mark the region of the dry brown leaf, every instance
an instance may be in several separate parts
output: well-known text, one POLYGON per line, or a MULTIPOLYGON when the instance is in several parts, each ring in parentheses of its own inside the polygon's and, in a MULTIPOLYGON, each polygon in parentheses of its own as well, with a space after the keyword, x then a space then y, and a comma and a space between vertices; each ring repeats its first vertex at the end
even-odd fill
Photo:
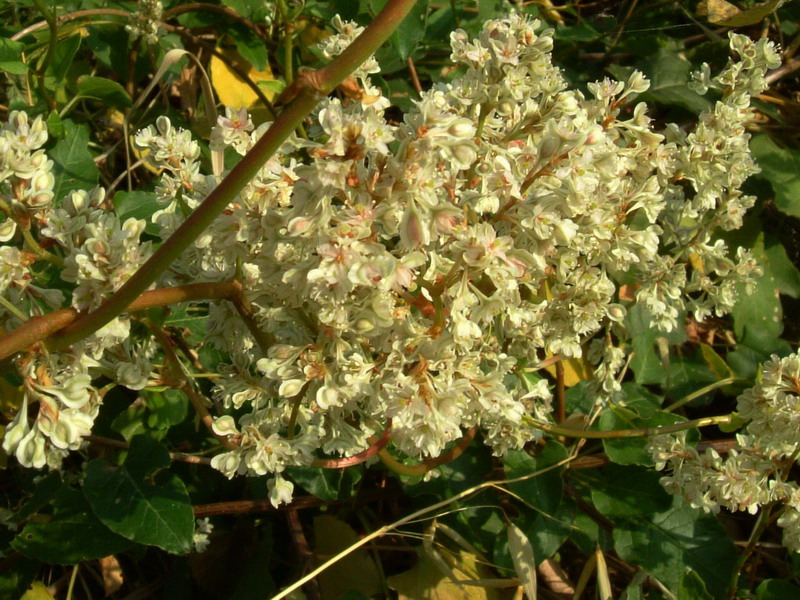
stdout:
POLYGON ((123 573, 121 566, 115 556, 111 555, 99 560, 103 582, 104 592, 106 597, 110 596, 121 588, 124 582, 123 573))
POLYGON ((741 10, 726 0, 703 0, 697 5, 696 14, 699 16, 707 17, 707 20, 712 23, 718 23, 739 14, 741 10))

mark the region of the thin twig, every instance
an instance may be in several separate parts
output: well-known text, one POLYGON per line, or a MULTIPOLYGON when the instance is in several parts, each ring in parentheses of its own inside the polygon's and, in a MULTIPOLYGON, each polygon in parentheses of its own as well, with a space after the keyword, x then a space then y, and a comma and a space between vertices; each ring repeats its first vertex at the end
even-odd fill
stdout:
POLYGON ((673 433, 690 429, 730 423, 733 418, 732 414, 708 417, 656 427, 606 431, 589 430, 566 427, 538 421, 528 416, 523 416, 523 422, 533 427, 550 433, 567 437, 595 439, 642 437, 673 433))
MULTIPOLYGON (((121 441, 96 435, 88 435, 83 438, 92 443, 124 450, 128 450, 130 446, 128 443, 121 441)), ((211 462, 210 458, 200 457, 184 453, 170 452, 169 455, 171 460, 185 463, 209 466, 211 462)))
POLYGON ((165 354, 169 371, 162 374, 167 378, 172 379, 171 384, 175 387, 182 390, 188 397, 202 423, 211 434, 228 450, 235 450, 238 446, 226 436, 218 434, 214 431, 214 419, 206 407, 207 399, 195 390, 192 382, 185 374, 183 366, 173 347, 173 343, 167 333, 149 319, 145 319, 145 323, 159 342, 165 354))
POLYGON ((566 399, 565 376, 564 361, 559 361, 555 363, 556 377, 556 422, 559 424, 563 423, 566 419, 566 399))
POLYGON ((409 57, 406 62, 409 72, 411 79, 412 85, 419 96, 421 96, 423 92, 423 89, 421 85, 415 65, 411 57, 409 57))
POLYGON ((447 451, 434 458, 429 458, 416 465, 405 465, 392 456, 386 449, 381 450, 378 454, 381 460, 387 468, 398 474, 405 476, 416 476, 423 475, 434 468, 452 461, 459 457, 463 453, 473 440, 478 428, 476 426, 467 431, 457 444, 447 451))
POLYGON ((545 468, 518 478, 495 481, 489 481, 472 487, 444 500, 416 511, 388 525, 384 526, 362 538, 315 569, 274 596, 271 600, 280 600, 288 596, 303 585, 340 560, 359 548, 403 525, 416 520, 430 513, 449 506, 476 494, 484 489, 493 488, 531 479, 560 468, 570 463, 575 457, 569 457, 545 468))

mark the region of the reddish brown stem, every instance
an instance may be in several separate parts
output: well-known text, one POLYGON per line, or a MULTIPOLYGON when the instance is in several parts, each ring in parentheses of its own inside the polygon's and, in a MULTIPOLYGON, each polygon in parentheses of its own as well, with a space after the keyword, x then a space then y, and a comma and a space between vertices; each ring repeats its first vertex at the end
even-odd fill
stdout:
MULTIPOLYGON (((182 302, 210 299, 224 299, 238 296, 241 292, 241 284, 235 280, 221 282, 199 283, 147 291, 143 293, 127 307, 126 312, 135 312, 182 302)), ((40 316, 35 316, 17 329, 0 337, 0 360, 26 348, 35 343, 43 340, 76 321, 83 314, 72 308, 65 308, 40 316)))
POLYGON ((556 417, 556 422, 560 424, 565 422, 566 418, 566 402, 565 373, 563 361, 555 362, 556 378, 556 408, 557 412, 556 417))
MULTIPOLYGON (((312 496, 296 496, 291 503, 282 505, 275 509, 269 500, 245 500, 214 503, 194 506, 195 517, 200 518, 225 514, 239 514, 259 512, 269 512, 279 510, 293 510, 341 504, 352 504, 355 500, 351 498, 336 500, 325 500, 312 496)), ((357 501, 361 502, 397 496, 397 490, 387 488, 372 490, 368 493, 360 494, 357 501)))
POLYGON ((379 453, 387 444, 389 440, 389 434, 391 430, 391 418, 387 423, 386 428, 379 439, 370 438, 370 447, 363 451, 350 457, 335 459, 315 459, 312 463, 312 467, 336 469, 344 468, 358 464, 365 461, 372 456, 379 453))
POLYGON ((389 469, 401 475, 408 476, 416 476, 423 475, 434 468, 452 461, 459 457, 463 453, 473 440, 478 428, 476 426, 467 431, 458 443, 449 450, 434 458, 427 459, 416 465, 406 465, 395 459, 385 448, 379 452, 380 459, 389 469))

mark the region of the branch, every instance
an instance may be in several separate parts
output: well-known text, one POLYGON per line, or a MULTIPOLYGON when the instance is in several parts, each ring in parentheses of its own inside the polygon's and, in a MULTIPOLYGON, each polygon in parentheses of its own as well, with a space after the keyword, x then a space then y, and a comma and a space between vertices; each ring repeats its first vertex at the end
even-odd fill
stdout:
POLYGON ((476 426, 467 431, 457 444, 447 451, 434 458, 427 459, 420 463, 415 465, 407 465, 399 461, 395 458, 384 448, 378 452, 379 457, 386 467, 397 474, 405 476, 416 476, 423 475, 427 472, 443 464, 449 463, 457 458, 463 453, 473 440, 478 428, 476 426))
MULTIPOLYGON (((211 299, 229 299, 237 297, 241 292, 241 284, 237 281, 232 281, 191 284, 148 291, 143 293, 126 308, 124 312, 135 312, 182 302, 211 299)), ((35 343, 45 339, 79 319, 81 315, 75 308, 65 308, 40 316, 34 316, 22 326, 0 338, 0 360, 26 348, 35 343)))

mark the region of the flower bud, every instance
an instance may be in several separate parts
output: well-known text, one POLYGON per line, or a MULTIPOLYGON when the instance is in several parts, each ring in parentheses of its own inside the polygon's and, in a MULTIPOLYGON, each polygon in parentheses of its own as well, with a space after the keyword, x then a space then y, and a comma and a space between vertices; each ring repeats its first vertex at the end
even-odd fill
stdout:
POLYGON ((408 249, 414 249, 419 247, 428 245, 430 241, 430 234, 429 229, 415 201, 413 199, 409 201, 400 224, 399 232, 402 244, 408 249))

